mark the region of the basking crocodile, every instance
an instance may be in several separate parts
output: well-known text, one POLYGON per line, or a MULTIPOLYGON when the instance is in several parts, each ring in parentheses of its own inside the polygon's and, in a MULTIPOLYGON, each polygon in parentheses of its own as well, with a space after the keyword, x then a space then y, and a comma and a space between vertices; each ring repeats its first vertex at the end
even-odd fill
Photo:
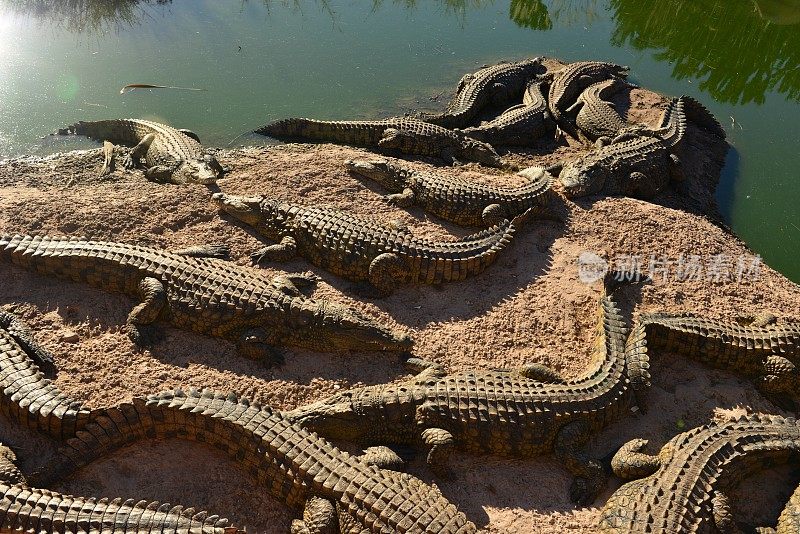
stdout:
POLYGON ((412 342, 407 336, 398 334, 349 308, 324 301, 316 301, 302 295, 295 285, 312 285, 315 278, 299 275, 280 276, 270 279, 255 271, 215 259, 199 258, 128 244, 92 241, 63 237, 18 236, 0 236, 0 259, 40 273, 87 283, 105 290, 123 293, 143 301, 129 315, 126 327, 134 341, 139 339, 139 327, 163 319, 180 328, 234 341, 241 355, 271 363, 281 362, 281 354, 274 347, 287 345, 322 351, 365 350, 408 351, 412 342))
POLYGON ((712 367, 727 370, 752 380, 764 395, 780 406, 791 407, 800 401, 800 323, 789 323, 761 325, 744 325, 734 321, 720 321, 689 314, 672 315, 664 313, 641 315, 630 337, 641 345, 641 350, 653 350, 669 352, 701 362, 712 367))
POLYGON ((624 129, 630 126, 607 99, 613 95, 633 86, 627 82, 618 78, 611 78, 592 85, 580 94, 577 101, 568 111, 580 108, 575 120, 576 125, 581 132, 593 141, 604 138, 613 139, 624 129))
POLYGON ((470 180, 414 170, 401 164, 381 159, 368 160, 349 160, 345 164, 349 171, 378 182, 393 194, 383 197, 391 203, 401 207, 417 205, 441 218, 460 225, 488 227, 500 224, 503 220, 512 219, 530 209, 534 212, 544 210, 551 197, 552 177, 539 167, 533 167, 519 173, 529 179, 528 183, 517 188, 492 186, 470 180))
POLYGON ((544 73, 546 69, 542 63, 542 58, 535 58, 513 63, 506 62, 484 68, 474 73, 465 75, 460 81, 457 87, 455 96, 448 106, 445 112, 439 115, 425 117, 424 121, 450 128, 460 128, 468 126, 473 119, 477 117, 481 110, 488 105, 505 106, 519 99, 529 81, 539 75, 544 73))
POLYGON ((683 97, 673 100, 665 113, 664 126, 655 130, 637 129, 623 132, 608 144, 584 156, 573 159, 565 164, 559 176, 566 195, 570 197, 577 197, 601 193, 609 195, 623 195, 646 199, 652 198, 667 187, 671 180, 680 182, 684 179, 680 159, 675 153, 685 134, 686 128, 685 103, 683 97))
POLYGON ((550 86, 548 102, 551 114, 556 121, 561 123, 565 113, 571 107, 582 92, 592 84, 614 77, 627 77, 628 67, 605 62, 586 61, 572 63, 553 73, 554 79, 550 86))
MULTIPOLYGON (((204 150, 195 134, 187 130, 180 130, 155 122, 138 119, 114 119, 88 122, 81 121, 57 132, 58 135, 83 135, 99 141, 107 141, 133 147, 131 154, 123 163, 129 168, 139 165, 142 158, 145 162, 146 168, 144 174, 147 179, 155 182, 180 184, 189 183, 212 184, 225 173, 214 156, 204 150)), ((110 171, 110 148, 106 147, 106 163, 103 172, 110 171)))
POLYGON ((302 118, 288 118, 271 123, 255 131, 259 134, 283 140, 295 139, 333 142, 371 148, 378 148, 394 150, 407 154, 437 157, 449 162, 465 160, 478 162, 488 166, 499 167, 503 165, 500 157, 490 145, 465 136, 464 134, 422 121, 408 118, 395 118, 377 121, 324 121, 302 118))
POLYGON ((245 531, 229 526, 227 519, 167 503, 117 499, 112 500, 77 497, 29 487, 27 481, 15 465, 16 455, 6 446, 0 445, 0 522, 3 532, 34 532, 38 534, 66 534, 82 532, 100 532, 112 534, 155 532, 166 534, 239 534, 245 531))
POLYGON ((731 513, 727 494, 740 482, 757 471, 796 458, 800 451, 800 427, 795 420, 767 415, 747 415, 730 422, 708 424, 678 435, 665 445, 658 456, 649 456, 641 452, 647 441, 638 439, 625 444, 611 462, 615 473, 623 478, 643 477, 623 485, 610 498, 602 511, 599 526, 601 532, 682 534, 686 533, 739 532, 731 513))
POLYGON ((482 125, 463 129, 463 133, 472 138, 495 145, 524 146, 530 146, 544 138, 547 134, 555 131, 555 123, 552 119, 548 110, 547 102, 542 92, 545 82, 533 81, 526 88, 523 103, 509 108, 498 117, 482 125))
POLYGON ((502 224, 453 242, 434 242, 416 237, 402 224, 389 225, 331 208, 321 207, 307 207, 261 196, 245 197, 216 193, 211 198, 222 210, 252 227, 260 234, 278 243, 259 250, 252 255, 255 261, 287 261, 298 254, 328 271, 356 282, 368 282, 383 295, 388 295, 402 283, 435 284, 462 280, 485 270, 511 242, 518 225, 525 215, 516 216, 516 223, 505 220, 502 224))
POLYGON ((495 454, 510 457, 530 457, 554 451, 576 478, 570 490, 572 500, 584 504, 592 502, 606 480, 602 464, 588 457, 582 449, 591 436, 626 412, 635 403, 630 381, 647 384, 647 366, 636 350, 625 352, 625 326, 611 295, 605 295, 600 301, 596 340, 590 366, 582 377, 564 381, 548 369, 531 364, 518 371, 484 371, 445 375, 440 366, 412 358, 407 362, 423 370, 419 375, 405 382, 363 387, 339 393, 321 401, 286 413, 287 417, 326 437, 351 441, 361 444, 388 443, 421 447, 428 450, 427 460, 430 467, 438 474, 447 473, 446 461, 453 448, 479 454, 495 454))
POLYGON ((58 439, 63 439, 74 436, 76 430, 81 429, 89 419, 90 411, 82 406, 80 402, 64 394, 48 379, 44 378, 41 368, 52 368, 54 360, 52 356, 35 342, 27 329, 18 318, 0 309, 0 394, 0 413, 30 428, 49 434, 58 439))
POLYGON ((262 489, 296 509, 304 509, 303 520, 296 520, 291 531, 297 533, 367 532, 378 533, 423 533, 464 534, 477 532, 475 526, 435 488, 410 475, 379 468, 338 449, 320 437, 290 422, 280 413, 236 397, 206 391, 185 393, 176 389, 105 410, 64 446, 58 459, 42 473, 43 481, 60 480, 97 458, 137 440, 179 438, 207 444, 225 452, 252 477, 257 489, 262 489))

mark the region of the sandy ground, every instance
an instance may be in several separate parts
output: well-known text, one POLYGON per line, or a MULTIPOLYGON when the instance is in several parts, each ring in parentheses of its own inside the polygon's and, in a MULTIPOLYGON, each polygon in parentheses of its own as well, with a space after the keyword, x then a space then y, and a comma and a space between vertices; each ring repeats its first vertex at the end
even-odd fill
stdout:
MULTIPOLYGON (((439 362, 452 371, 540 362, 568 376, 578 376, 588 363, 600 286, 579 281, 576 258, 588 251, 610 259, 633 254, 648 259, 700 256, 706 266, 714 255, 751 258, 752 252, 730 232, 712 223, 714 179, 703 176, 717 156, 697 160, 690 182, 650 203, 626 198, 599 198, 571 202, 559 196, 554 204, 564 220, 532 221, 494 265, 477 278, 441 287, 406 287, 384 300, 354 298, 350 284, 299 259, 267 270, 272 272, 313 270, 322 280, 314 295, 346 303, 414 335, 417 356, 439 362)), ((231 343, 164 327, 165 338, 150 350, 138 350, 120 330, 134 302, 126 297, 37 275, 0 263, 0 306, 20 313, 35 329, 37 338, 57 356, 57 386, 96 407, 174 387, 210 388, 233 392, 285 410, 319 399, 337 389, 401 379, 407 377, 395 356, 357 353, 338 355, 289 351, 283 367, 270 369, 238 357, 231 343)), ((162 186, 146 182, 140 172, 116 172, 105 180, 95 177, 102 161, 98 149, 43 158, 22 158, 0 162, 0 232, 66 234, 173 249, 192 244, 225 242, 231 246, 233 262, 249 267, 249 255, 262 241, 235 222, 219 214, 209 201, 210 190, 203 186, 162 186)), ((196 444, 176 442, 145 442, 108 456, 54 489, 84 495, 156 499, 210 510, 256 532, 286 532, 294 513, 259 489, 228 458, 196 444)), ((410 465, 410 472, 439 486, 478 526, 494 533, 592 532, 597 513, 618 481, 590 507, 576 509, 566 498, 570 476, 552 456, 526 461, 456 455, 454 481, 435 480, 420 458, 410 465)), ((366 151, 330 145, 281 145, 220 151, 218 158, 232 170, 218 185, 221 191, 237 194, 265 193, 304 203, 323 203, 385 220, 400 219, 420 234, 451 241, 470 232, 426 215, 416 208, 407 211, 386 206, 378 186, 352 177, 342 168, 344 159, 374 156, 366 151)), ((604 457, 629 438, 643 436, 657 448, 676 433, 729 412, 762 411, 781 413, 744 380, 665 354, 655 354, 649 413, 632 414, 605 430, 590 445, 595 456, 604 457)), ((666 280, 622 290, 620 299, 626 319, 657 310, 697 312, 720 318, 770 311, 783 319, 800 319, 800 288, 764 265, 751 280, 676 280, 674 265, 666 280)), ((774 521, 797 476, 780 470, 769 474, 771 492, 744 488, 741 516, 753 525, 774 521)), ((43 468, 54 449, 50 441, 0 419, 0 440, 14 446, 27 473, 43 468)), ((519 163, 550 163, 584 149, 550 146, 507 155, 519 163)), ((632 92, 629 117, 639 120, 653 120, 663 102, 656 94, 632 92)), ((516 179, 471 165, 439 171, 512 184, 516 179)), ((695 145, 702 148, 702 136, 693 130, 695 145)), ((416 162, 419 168, 430 168, 430 162, 416 162)))

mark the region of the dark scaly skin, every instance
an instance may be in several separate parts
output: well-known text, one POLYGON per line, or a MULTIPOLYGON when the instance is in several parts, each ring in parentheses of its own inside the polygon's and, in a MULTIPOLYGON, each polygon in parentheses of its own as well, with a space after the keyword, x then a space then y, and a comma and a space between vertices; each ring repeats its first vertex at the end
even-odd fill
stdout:
POLYGON ((584 156, 573 159, 565 164, 559 176, 567 196, 576 197, 598 194, 622 195, 645 199, 652 198, 666 188, 671 181, 683 181, 680 159, 674 152, 683 139, 687 127, 683 101, 676 98, 665 113, 666 126, 655 130, 638 128, 622 133, 611 142, 584 156))
POLYGON ((548 102, 551 114, 557 122, 561 122, 567 109, 573 105, 580 94, 588 87, 593 84, 612 77, 627 77, 628 67, 605 62, 587 61, 572 63, 554 73, 554 78, 550 88, 548 102))
POLYGON ((708 534, 720 532, 740 532, 732 516, 727 495, 740 482, 758 470, 795 459, 800 452, 800 427, 795 420, 767 415, 746 415, 734 421, 702 426, 676 436, 663 447, 658 456, 649 456, 639 451, 647 444, 647 440, 636 440, 633 445, 623 447, 612 462, 616 467, 618 475, 624 477, 650 475, 625 484, 612 495, 601 512, 599 531, 605 533, 621 533, 708 534), (637 467, 632 473, 624 469, 629 463, 637 467))
POLYGON ((216 259, 198 258, 122 243, 89 241, 73 238, 14 236, 1 236, 0 241, 0 259, 42 274, 53 275, 142 299, 142 303, 131 312, 126 327, 136 342, 140 327, 162 319, 179 328, 226 339, 236 343, 241 355, 271 363, 281 361, 276 346, 295 346, 319 351, 376 350, 407 351, 412 341, 406 336, 398 334, 349 308, 324 301, 317 301, 303 296, 293 283, 311 284, 315 279, 298 275, 280 276, 269 279, 255 271, 216 259))
POLYGON ((378 121, 324 121, 302 118, 290 118, 274 122, 254 131, 259 134, 283 140, 302 140, 323 141, 372 148, 395 150, 401 153, 436 157, 449 161, 465 160, 478 162, 488 166, 499 167, 503 165, 500 157, 490 145, 467 137, 461 133, 415 119, 403 118, 395 118, 378 121))
POLYGON ((187 183, 211 184, 223 176, 223 169, 214 156, 206 152, 196 138, 174 128, 155 122, 137 119, 113 119, 98 121, 81 121, 58 132, 59 135, 83 135, 99 141, 107 141, 135 148, 131 161, 125 163, 129 166, 136 165, 138 157, 143 157, 146 163, 145 177, 154 182, 182 184, 187 183), (146 138, 145 145, 139 145, 146 138), (146 147, 151 138, 152 142, 146 147))
POLYGON ((416 205, 441 218, 463 226, 473 226, 488 227, 499 224, 505 219, 511 219, 529 210, 540 211, 547 206, 551 196, 552 177, 540 168, 532 168, 524 171, 530 182, 517 188, 492 186, 474 181, 431 173, 416 171, 399 163, 381 159, 368 160, 349 160, 345 164, 349 171, 363 177, 376 181, 393 194, 384 197, 388 202, 401 207, 416 205))
POLYGON ((339 450, 323 439, 288 420, 281 414, 236 397, 207 391, 184 393, 177 390, 163 393, 105 410, 105 414, 98 416, 61 449, 59 459, 42 474, 44 481, 61 480, 96 459, 133 442, 146 439, 183 439, 208 444, 227 454, 253 478, 256 489, 266 491, 295 509, 304 509, 304 520, 294 521, 292 533, 324 532, 423 533, 467 534, 476 532, 475 526, 435 488, 410 475, 378 468, 339 450), (310 530, 312 525, 323 526, 329 530, 310 530), (346 529, 346 525, 358 525, 357 531, 346 529))
POLYGON ((0 312, 0 318, 13 318, 14 330, 10 330, 0 322, 0 403, 0 412, 25 426, 48 434, 61 440, 74 436, 75 432, 83 427, 89 419, 90 411, 79 402, 62 393, 50 380, 45 378, 40 369, 42 363, 39 354, 47 354, 48 367, 52 366, 53 358, 34 342, 20 321, 6 312, 0 312), (19 336, 20 331, 24 333, 23 338, 19 336))
POLYGON ((800 486, 794 492, 779 518, 777 527, 776 534, 800 534, 800 486))
POLYGON ((493 120, 479 126, 464 128, 463 132, 470 137, 493 145, 530 146, 535 144, 549 133, 555 132, 555 123, 552 119, 549 112, 547 102, 542 92, 543 82, 534 81, 528 84, 523 103, 509 109, 493 120))
POLYGON ((15 465, 16 455, 7 447, 0 444, 0 523, 3 532, 34 532, 38 534, 66 534, 82 532, 101 532, 111 534, 127 534, 157 532, 164 534, 237 534, 245 532, 228 525, 228 520, 180 506, 173 506, 167 503, 116 499, 112 500, 77 497, 29 487, 25 478, 15 465))
POLYGON ((455 96, 448 106, 445 112, 439 115, 425 117, 425 121, 448 128, 462 128, 468 126, 473 119, 488 105, 505 106, 519 99, 529 81, 546 70, 542 63, 542 58, 534 58, 514 63, 502 63, 484 68, 474 73, 465 75, 458 84, 455 96))
POLYGON ((505 220, 502 224, 453 242, 434 242, 415 236, 403 226, 386 224, 335 209, 322 207, 308 207, 259 196, 245 198, 216 192, 211 198, 222 210, 252 227, 260 234, 278 243, 253 253, 255 260, 286 261, 297 255, 335 274, 356 282, 368 282, 383 295, 387 295, 403 283, 432 284, 463 280, 481 272, 493 263, 499 253, 510 245, 517 228, 514 223, 505 220))
POLYGON ((743 325, 733 321, 720 321, 689 314, 672 315, 663 313, 641 315, 638 325, 630 336, 639 339, 646 349, 673 353, 695 360, 712 367, 729 371, 753 381, 760 391, 773 401, 784 407, 796 406, 800 399, 800 323, 771 324, 763 326, 743 325))
POLYGON ((581 94, 575 104, 581 108, 576 117, 576 125, 583 134, 593 141, 602 138, 615 138, 624 128, 629 127, 627 123, 608 101, 608 98, 630 86, 628 83, 618 78, 611 78, 592 85, 581 94))
MULTIPOLYGON (((483 371, 447 375, 436 365, 430 364, 417 376, 405 382, 357 388, 287 413, 287 417, 329 438, 352 441, 360 444, 389 443, 419 447, 428 451, 428 464, 439 475, 447 472, 446 461, 451 450, 457 449, 476 454, 493 454, 509 457, 529 457, 554 452, 576 478, 570 491, 572 500, 584 504, 591 503, 606 481, 602 465, 586 456, 583 447, 590 437, 623 414, 632 406, 631 373, 646 372, 646 362, 640 362, 638 353, 625 351, 625 326, 611 296, 601 298, 592 362, 584 376, 573 380, 561 380, 546 368, 530 366, 517 371, 483 371)), ((647 383, 648 376, 637 378, 637 383, 647 383)))

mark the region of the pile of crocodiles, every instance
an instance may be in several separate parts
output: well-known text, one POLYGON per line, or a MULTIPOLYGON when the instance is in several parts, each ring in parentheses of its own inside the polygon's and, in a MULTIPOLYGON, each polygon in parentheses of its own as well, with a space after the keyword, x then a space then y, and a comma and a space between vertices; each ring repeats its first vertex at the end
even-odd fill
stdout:
MULTIPOLYGON (((0 310, 0 411, 14 423, 47 435, 60 445, 47 467, 29 475, 19 470, 13 445, 0 445, 0 530, 6 532, 142 532, 230 534, 243 531, 215 515, 165 503, 65 495, 46 489, 119 448, 146 439, 182 439, 213 446, 228 455, 260 487, 299 513, 290 528, 292 533, 472 533, 478 528, 435 487, 403 472, 405 462, 390 446, 422 450, 435 477, 452 477, 448 459, 453 451, 518 459, 553 453, 573 477, 568 496, 579 505, 591 505, 606 487, 611 473, 627 481, 608 499, 600 515, 599 530, 619 532, 740 532, 729 494, 741 480, 760 469, 800 459, 800 425, 791 419, 761 413, 706 425, 675 436, 656 457, 645 453, 645 438, 624 443, 610 461, 588 455, 587 442, 602 429, 620 424, 633 411, 647 411, 651 352, 676 354, 748 379, 773 403, 793 411, 800 400, 800 325, 769 316, 723 321, 690 314, 650 313, 628 321, 618 308, 616 293, 636 290, 613 270, 603 279, 590 364, 578 378, 566 379, 548 367, 531 363, 518 368, 447 372, 440 364, 415 357, 413 337, 350 307, 308 295, 318 278, 309 272, 268 276, 228 261, 226 246, 204 244, 173 251, 81 237, 0 234, 0 260, 42 274, 85 283, 138 300, 123 327, 134 343, 146 345, 157 322, 234 342, 240 355, 272 365, 282 364, 284 346, 320 351, 389 351, 400 353, 413 376, 403 381, 354 388, 283 413, 232 393, 176 389, 93 410, 63 392, 51 381, 59 363, 16 314, 0 310), (363 454, 345 453, 328 440, 361 446, 363 454)), ((603 61, 557 64, 542 57, 490 66, 463 77, 445 112, 371 121, 327 121, 292 117, 259 128, 256 133, 275 138, 352 144, 379 152, 379 156, 342 162, 349 173, 380 184, 388 203, 405 209, 414 205, 447 222, 478 229, 461 240, 436 242, 414 234, 400 222, 386 223, 327 207, 301 205, 265 195, 237 196, 214 190, 210 197, 221 211, 271 242, 250 255, 254 264, 289 261, 296 256, 355 283, 354 290, 386 297, 404 284, 439 285, 481 275, 531 219, 553 217, 552 203, 559 190, 569 197, 604 194, 651 198, 687 178, 682 160, 689 124, 723 140, 725 133, 712 114, 690 96, 671 99, 657 124, 632 124, 611 97, 637 87, 626 80, 628 68, 603 61), (450 163, 473 162, 515 173, 522 186, 502 187, 434 171, 422 171, 398 157, 421 156, 450 163), (546 167, 520 168, 504 158, 498 148, 543 146, 572 138, 588 146, 583 156, 546 167)), ((214 185, 227 171, 193 133, 142 119, 83 121, 58 131, 104 141, 102 175, 113 173, 118 156, 126 169, 143 166, 146 179, 162 183, 214 185)), ((777 520, 777 533, 800 533, 800 487, 777 520)))

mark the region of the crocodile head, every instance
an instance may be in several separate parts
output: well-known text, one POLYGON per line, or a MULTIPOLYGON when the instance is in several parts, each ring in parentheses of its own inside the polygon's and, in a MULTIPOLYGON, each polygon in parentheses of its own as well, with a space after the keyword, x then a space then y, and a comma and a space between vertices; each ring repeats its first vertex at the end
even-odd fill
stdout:
POLYGON ((180 183, 214 184, 216 180, 222 177, 224 173, 223 168, 213 155, 209 154, 204 154, 201 158, 184 161, 174 173, 173 178, 180 183))
POLYGON ((348 171, 375 181, 381 184, 388 189, 402 191, 405 186, 405 180, 401 173, 390 165, 388 161, 381 159, 374 159, 370 160, 346 160, 345 165, 348 171))
POLYGON ((258 196, 247 197, 243 196, 228 195, 223 193, 213 193, 211 199, 220 209, 247 224, 254 226, 259 224, 262 220, 261 205, 262 197, 258 196))
POLYGON ((312 350, 327 352, 356 351, 382 351, 409 352, 413 347, 413 341, 411 337, 383 325, 353 309, 325 300, 316 301, 308 300, 303 305, 292 308, 289 319, 291 330, 287 343, 312 350))
POLYGON ((464 158, 473 161, 492 167, 502 167, 503 163, 501 158, 490 144, 467 137, 463 137, 461 151, 464 158))
POLYGON ((586 196, 599 193, 605 185, 608 176, 604 168, 598 164, 585 164, 580 160, 568 163, 560 173, 559 178, 564 188, 564 192, 566 196, 571 198, 576 197, 586 196))
POLYGON ((352 441, 356 442, 364 440, 368 436, 371 425, 362 415, 357 412, 353 404, 353 391, 344 391, 321 400, 285 413, 284 416, 292 422, 330 439, 352 441))

